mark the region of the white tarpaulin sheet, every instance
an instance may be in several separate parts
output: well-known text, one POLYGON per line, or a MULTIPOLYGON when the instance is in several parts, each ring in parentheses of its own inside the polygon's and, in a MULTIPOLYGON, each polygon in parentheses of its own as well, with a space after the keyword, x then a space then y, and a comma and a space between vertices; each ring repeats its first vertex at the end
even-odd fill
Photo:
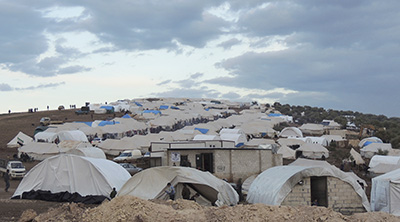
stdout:
POLYGON ((335 177, 350 184, 354 188, 356 193, 362 198, 362 204, 367 211, 370 211, 370 205, 364 191, 358 183, 352 177, 345 174, 345 173, 330 167, 326 167, 322 166, 298 166, 294 165, 286 166, 279 166, 270 168, 258 175, 251 185, 247 197, 247 201, 250 203, 262 203, 270 205, 280 205, 296 184, 305 177, 316 176, 330 176, 335 177))
POLYGON ((169 181, 176 189, 176 198, 181 198, 180 186, 185 183, 190 185, 198 193, 203 197, 213 203, 228 205, 236 205, 239 200, 238 194, 236 192, 230 184, 216 177, 209 172, 205 172, 189 167, 156 167, 147 169, 136 174, 124 185, 118 193, 118 196, 131 195, 147 200, 152 199, 168 199, 165 190, 169 181))
POLYGON ((400 216, 400 169, 395 170, 372 179, 371 200, 371 211, 381 211, 396 215, 396 216, 400 216))
POLYGON ((310 158, 322 158, 322 156, 326 156, 324 157, 327 158, 329 157, 329 152, 326 148, 319 144, 308 143, 302 144, 295 152, 302 151, 303 156, 310 158))
POLYGON ((85 157, 69 154, 63 154, 52 157, 46 159, 37 165, 29 171, 20 183, 12 197, 19 196, 24 192, 28 192, 32 190, 39 191, 37 190, 50 191, 51 193, 66 192, 73 193, 78 192, 81 196, 94 195, 100 195, 108 197, 113 187, 115 187, 118 191, 131 176, 125 169, 115 162, 103 159, 85 157))

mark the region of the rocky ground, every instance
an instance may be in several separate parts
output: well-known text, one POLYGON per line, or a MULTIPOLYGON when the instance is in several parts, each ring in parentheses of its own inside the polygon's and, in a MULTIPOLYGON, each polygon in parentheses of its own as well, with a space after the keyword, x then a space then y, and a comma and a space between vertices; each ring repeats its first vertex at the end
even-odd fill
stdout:
POLYGON ((100 206, 89 208, 81 204, 68 203, 48 211, 39 215, 33 210, 27 210, 21 216, 20 221, 67 221, 98 222, 129 221, 142 222, 147 221, 151 222, 180 221, 197 221, 195 222, 218 221, 294 221, 298 222, 307 221, 368 221, 372 222, 387 221, 400 221, 400 218, 384 213, 369 213, 357 214, 350 216, 345 216, 328 208, 322 207, 300 207, 268 206, 263 204, 241 205, 230 207, 203 207, 194 202, 181 199, 174 201, 157 201, 155 202, 143 200, 135 197, 126 196, 122 197, 118 197, 110 201, 106 201, 100 206))

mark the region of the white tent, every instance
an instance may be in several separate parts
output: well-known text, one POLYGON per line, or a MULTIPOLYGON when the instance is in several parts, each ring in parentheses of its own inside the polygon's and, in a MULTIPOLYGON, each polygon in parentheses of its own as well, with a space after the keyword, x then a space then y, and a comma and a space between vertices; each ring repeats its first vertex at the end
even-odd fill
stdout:
POLYGON ((323 126, 324 125, 320 124, 306 123, 299 127, 303 134, 316 135, 322 135, 324 131, 323 126))
POLYGON ((283 138, 294 137, 303 137, 303 134, 299 128, 295 127, 286 127, 279 133, 279 137, 285 137, 283 138))
POLYGON ((234 141, 236 147, 243 146, 247 141, 246 136, 243 134, 224 134, 220 135, 221 140, 232 141, 234 141))
POLYGON ((296 151, 285 145, 284 145, 282 146, 281 146, 277 152, 278 154, 282 154, 282 158, 287 159, 295 159, 295 157, 296 151))
POLYGON ((230 184, 216 177, 209 172, 205 172, 189 167, 154 167, 142 171, 136 174, 126 182, 117 195, 120 196, 129 195, 138 197, 146 200, 155 199, 168 199, 165 190, 169 181, 176 189, 176 199, 181 198, 182 184, 187 184, 194 191, 190 194, 193 195, 197 192, 206 200, 211 204, 215 203, 217 206, 222 205, 236 205, 239 200, 238 194, 236 192, 230 184))
POLYGON ((319 176, 317 177, 326 176, 335 177, 350 184, 354 189, 356 193, 362 198, 362 204, 367 211, 370 211, 370 206, 366 194, 359 184, 350 176, 339 170, 335 170, 334 168, 322 166, 304 166, 290 165, 288 166, 279 166, 270 168, 258 175, 251 185, 247 197, 247 201, 250 203, 263 203, 269 205, 280 205, 291 191, 293 187, 306 177, 319 176))
POLYGON ((393 165, 399 165, 400 168, 400 156, 390 156, 378 155, 374 155, 371 159, 369 163, 369 167, 372 168, 382 163, 393 165))
POLYGON ((251 185, 255 179, 258 175, 258 174, 254 175, 253 175, 245 179, 245 180, 242 185, 242 191, 244 195, 247 195, 251 185))
POLYGON ((364 164, 365 162, 362 158, 360 154, 352 148, 351 148, 350 152, 351 156, 356 163, 357 165, 364 164))
POLYGON ((353 172, 344 172, 339 169, 333 165, 329 164, 327 161, 319 160, 313 160, 301 158, 298 158, 298 159, 288 165, 305 166, 319 166, 321 167, 330 168, 335 171, 339 171, 342 172, 351 177, 360 184, 363 184, 364 188, 368 186, 365 180, 364 180, 359 177, 353 172))
POLYGON ((289 146, 297 145, 299 146, 305 143, 306 142, 300 139, 302 138, 295 138, 291 137, 293 138, 280 138, 278 139, 278 143, 282 146, 286 145, 289 146))
POLYGON ((57 137, 57 133, 53 132, 47 132, 47 130, 45 131, 36 133, 34 136, 35 141, 38 142, 46 142, 51 143, 55 141, 57 137))
POLYGON ((260 145, 275 144, 277 145, 274 140, 270 139, 258 138, 255 138, 251 139, 247 142, 245 144, 246 147, 258 147, 260 145))
POLYGON ((328 142, 326 138, 324 137, 305 137, 305 141, 306 143, 310 143, 319 144, 323 146, 328 146, 328 142))
POLYGON ((371 201, 371 211, 380 211, 387 212, 396 216, 400 216, 400 169, 398 169, 388 173, 372 178, 371 201))
POLYGON ((193 140, 195 141, 210 140, 221 140, 221 138, 217 135, 207 135, 199 134, 195 136, 194 136, 193 140))
POLYGON ((70 140, 77 141, 88 142, 88 140, 86 136, 82 131, 78 130, 70 130, 66 131, 62 131, 58 132, 57 137, 58 135, 59 141, 70 140))
POLYGON ((139 147, 139 146, 134 140, 128 139, 121 140, 117 139, 108 139, 104 141, 97 145, 100 149, 102 149, 104 153, 115 156, 120 154, 121 153, 126 150, 131 150, 140 148, 139 147))
POLYGON ((23 152, 34 158, 34 160, 38 160, 40 161, 53 156, 57 155, 61 153, 64 153, 68 151, 68 149, 59 148, 55 143, 32 142, 25 145, 17 149, 19 153, 18 156, 20 156, 22 152, 23 152))
POLYGON ((298 152, 302 152, 302 154, 304 157, 313 158, 322 158, 324 155, 326 159, 327 158, 329 157, 329 152, 326 148, 319 144, 307 143, 306 143, 302 145, 296 150, 296 154, 298 152))
POLYGON ((244 134, 244 132, 240 129, 233 129, 223 128, 225 129, 220 129, 222 130, 218 133, 221 135, 222 134, 244 134))
POLYGON ((376 137, 367 137, 369 138, 365 138, 360 141, 358 146, 362 148, 363 147, 370 144, 371 143, 383 143, 383 142, 380 138, 376 137))
POLYGON ((49 191, 53 194, 63 192, 67 192, 71 194, 76 193, 83 197, 88 196, 102 196, 107 199, 113 187, 119 190, 130 177, 130 175, 125 169, 115 162, 104 159, 84 157, 70 154, 63 154, 48 158, 38 164, 29 171, 20 183, 12 197, 15 198, 20 197, 24 198, 23 192, 38 191, 49 191))
POLYGON ((65 153, 68 154, 72 154, 80 156, 89 157, 95 158, 106 159, 106 156, 104 152, 100 149, 95 147, 89 147, 87 148, 81 148, 71 149, 65 153))
POLYGON ((374 155, 371 159, 369 164, 369 168, 368 170, 376 175, 377 174, 383 174, 400 168, 400 156, 390 156, 378 155, 374 155))
POLYGON ((360 151, 361 156, 362 156, 366 158, 370 158, 379 153, 380 151, 385 152, 390 152, 392 149, 392 147, 390 143, 371 143, 366 146, 363 147, 360 151))
POLYGON ((10 148, 17 148, 21 146, 20 144, 26 144, 32 142, 33 142, 33 138, 27 135, 20 131, 12 140, 7 143, 7 147, 10 148))

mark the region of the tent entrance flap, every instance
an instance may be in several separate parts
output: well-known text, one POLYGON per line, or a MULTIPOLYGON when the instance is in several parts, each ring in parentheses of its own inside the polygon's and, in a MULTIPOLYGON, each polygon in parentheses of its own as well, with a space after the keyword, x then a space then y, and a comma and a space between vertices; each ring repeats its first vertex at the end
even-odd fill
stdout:
POLYGON ((210 173, 214 173, 214 172, 213 153, 203 153, 199 154, 196 154, 196 168, 205 171, 209 171, 210 173))
POLYGON ((314 202, 316 199, 318 203, 318 206, 323 206, 328 207, 328 203, 327 184, 327 177, 310 177, 311 183, 311 202, 314 202))

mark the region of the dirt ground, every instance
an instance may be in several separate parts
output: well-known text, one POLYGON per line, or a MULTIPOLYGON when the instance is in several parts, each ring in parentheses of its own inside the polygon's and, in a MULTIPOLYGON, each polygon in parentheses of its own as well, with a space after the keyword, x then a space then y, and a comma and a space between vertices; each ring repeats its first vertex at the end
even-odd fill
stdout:
MULTIPOLYGON (((49 117, 53 120, 68 122, 79 121, 92 121, 92 115, 76 115, 74 109, 69 110, 58 110, 42 111, 31 113, 18 113, 4 114, 0 115, 0 159, 11 159, 13 155, 18 152, 17 148, 7 148, 7 143, 11 140, 21 131, 29 136, 33 137, 35 128, 41 125, 39 122, 42 117, 49 117)), ((23 212, 28 209, 32 209, 39 214, 47 211, 49 208, 61 206, 61 203, 31 200, 9 200, 18 186, 21 180, 10 180, 10 187, 9 192, 5 192, 5 183, 1 178, 0 185, 0 221, 18 221, 18 220, 23 212)), ((104 120, 114 118, 114 114, 93 114, 93 120, 104 120)), ((39 162, 37 161, 24 163, 27 170, 29 170, 39 162)), ((116 117, 122 116, 122 114, 117 113, 116 117)))
MULTIPOLYGON (((400 221, 400 217, 396 217, 385 213, 368 213, 346 216, 323 207, 299 207, 269 206, 261 204, 247 205, 240 205, 233 207, 203 207, 191 201, 182 200, 172 201, 147 201, 132 197, 118 197, 110 201, 106 201, 100 205, 87 205, 71 203, 62 203, 32 200, 10 200, 21 180, 11 180, 11 186, 8 193, 4 191, 5 183, 1 179, 0 184, 0 222, 5 221, 103 221, 111 222, 116 221, 238 221, 355 221, 400 221)), ((35 130, 39 123, 40 118, 47 116, 54 120, 61 120, 65 122, 101 120, 111 119, 115 116, 111 114, 97 115, 76 115, 73 110, 56 110, 31 113, 15 113, 0 115, 0 158, 10 158, 17 152, 17 148, 7 148, 6 144, 21 131, 32 137, 35 130)), ((38 162, 23 163, 28 170, 35 166, 38 162)), ((123 114, 116 114, 117 118, 123 114)))

